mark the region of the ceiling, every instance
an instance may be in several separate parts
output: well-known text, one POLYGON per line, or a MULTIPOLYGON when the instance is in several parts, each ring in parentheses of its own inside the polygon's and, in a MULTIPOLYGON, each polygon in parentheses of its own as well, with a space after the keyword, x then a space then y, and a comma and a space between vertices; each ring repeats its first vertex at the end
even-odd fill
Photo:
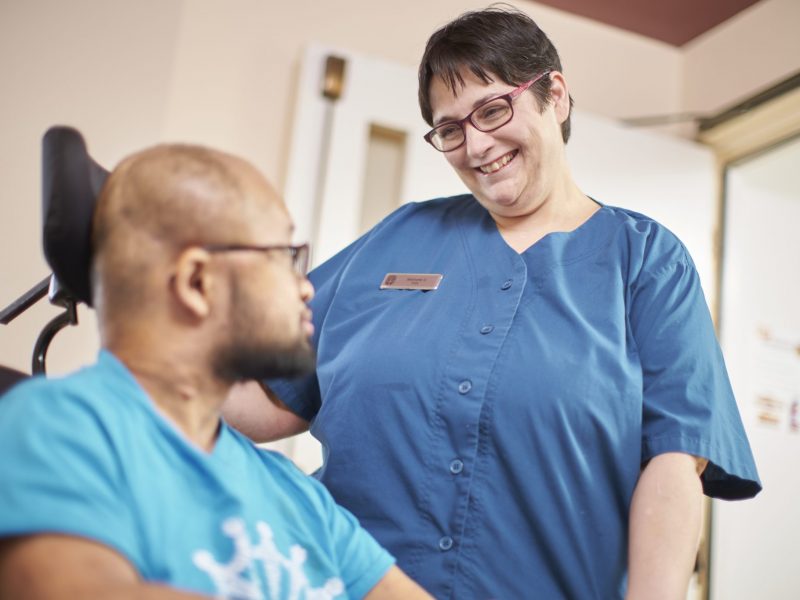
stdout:
POLYGON ((755 4, 760 0, 535 0, 536 2, 665 42, 678 47, 683 45, 730 18, 750 6, 755 4))

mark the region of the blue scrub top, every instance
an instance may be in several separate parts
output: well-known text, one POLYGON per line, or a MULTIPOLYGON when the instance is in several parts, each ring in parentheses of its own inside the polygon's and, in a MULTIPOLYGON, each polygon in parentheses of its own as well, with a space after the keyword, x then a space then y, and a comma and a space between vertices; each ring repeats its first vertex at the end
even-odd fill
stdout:
POLYGON ((323 444, 324 464, 316 476, 398 560, 400 566, 438 598, 622 598, 626 579, 628 516, 632 494, 644 461, 663 452, 685 452, 711 460, 702 480, 706 494, 724 498, 753 497, 761 488, 695 268, 683 244, 663 226, 640 214, 605 205, 574 232, 549 234, 520 255, 506 244, 487 211, 470 195, 406 205, 312 273, 317 373, 305 379, 267 382, 293 410, 311 422, 311 432, 323 444), (433 291, 378 289, 386 273, 443 274, 439 288, 433 291))

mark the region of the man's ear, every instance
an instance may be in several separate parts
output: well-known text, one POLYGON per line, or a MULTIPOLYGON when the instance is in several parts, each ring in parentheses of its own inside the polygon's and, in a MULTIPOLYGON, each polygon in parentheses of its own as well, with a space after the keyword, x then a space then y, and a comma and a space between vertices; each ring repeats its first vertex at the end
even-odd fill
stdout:
POLYGON ((553 104, 556 116, 559 124, 563 123, 568 117, 570 113, 570 109, 569 92, 566 80, 561 72, 557 71, 553 71, 549 74, 550 82, 550 99, 553 104))
POLYGON ((172 291, 177 302, 187 311, 197 318, 206 318, 211 311, 211 293, 214 282, 210 267, 211 253, 201 248, 194 247, 183 251, 179 256, 175 264, 175 269, 172 279, 172 291))

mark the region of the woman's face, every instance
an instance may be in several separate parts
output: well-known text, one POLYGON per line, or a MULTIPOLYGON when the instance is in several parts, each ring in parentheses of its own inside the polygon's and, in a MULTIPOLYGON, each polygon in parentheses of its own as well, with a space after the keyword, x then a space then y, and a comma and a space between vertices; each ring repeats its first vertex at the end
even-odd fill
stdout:
MULTIPOLYGON (((460 147, 443 155, 476 198, 496 218, 512 218, 530 215, 554 197, 568 173, 565 160, 560 125, 568 116, 568 95, 561 73, 552 73, 553 100, 540 114, 534 94, 525 92, 513 100, 514 117, 509 123, 492 132, 480 132, 469 123, 465 125, 466 142, 460 147), (561 95, 567 98, 566 113, 561 95)), ((446 121, 461 119, 486 100, 508 93, 515 88, 491 74, 493 81, 486 84, 469 70, 461 70, 465 85, 454 94, 440 77, 433 78, 429 92, 433 113, 434 126, 446 121)))

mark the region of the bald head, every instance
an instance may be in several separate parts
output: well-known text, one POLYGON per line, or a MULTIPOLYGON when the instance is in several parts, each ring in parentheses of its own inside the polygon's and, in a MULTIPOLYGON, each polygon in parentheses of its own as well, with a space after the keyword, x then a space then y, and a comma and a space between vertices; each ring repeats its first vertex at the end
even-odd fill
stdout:
POLYGON ((203 147, 190 145, 161 145, 137 153, 123 160, 112 173, 100 194, 93 224, 92 252, 93 293, 102 322, 122 311, 128 318, 145 309, 149 300, 153 300, 153 288, 168 261, 188 246, 240 242, 258 216, 276 209, 284 211, 278 196, 259 172, 246 161, 228 154, 203 147))
POLYGON ((261 208, 258 201, 277 201, 277 197, 261 174, 247 162, 237 157, 203 147, 186 145, 161 145, 135 154, 123 160, 111 175, 100 195, 93 228, 93 253, 102 253, 112 237, 145 235, 176 246, 184 246, 191 243, 222 241, 227 233, 247 222, 247 212, 261 208), (270 190, 269 198, 253 192, 259 188, 270 190))

